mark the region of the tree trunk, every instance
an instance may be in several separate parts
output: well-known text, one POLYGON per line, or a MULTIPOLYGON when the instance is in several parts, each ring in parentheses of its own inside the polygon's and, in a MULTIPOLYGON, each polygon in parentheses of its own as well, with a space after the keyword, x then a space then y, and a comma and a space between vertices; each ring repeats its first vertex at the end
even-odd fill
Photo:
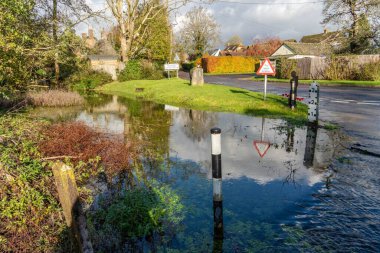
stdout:
POLYGON ((54 45, 56 52, 54 58, 55 77, 55 82, 58 87, 59 85, 59 80, 60 70, 59 61, 58 57, 59 57, 57 49, 58 43, 58 38, 57 33, 58 27, 57 8, 57 0, 53 0, 53 14, 52 12, 53 20, 53 28, 52 26, 53 33, 53 37, 54 45))
POLYGON ((127 43, 125 27, 124 25, 121 26, 120 37, 120 42, 121 48, 120 46, 121 60, 122 62, 126 62, 128 61, 127 52, 127 43))

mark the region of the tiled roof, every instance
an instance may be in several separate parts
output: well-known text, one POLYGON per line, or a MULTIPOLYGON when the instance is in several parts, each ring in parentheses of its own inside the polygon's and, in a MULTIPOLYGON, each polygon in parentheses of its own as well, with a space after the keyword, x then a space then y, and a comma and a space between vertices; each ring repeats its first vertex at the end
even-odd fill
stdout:
POLYGON ((286 46, 297 55, 313 55, 317 56, 328 55, 332 53, 333 49, 331 45, 324 43, 303 43, 289 42, 285 42, 282 44, 286 46))
POLYGON ((300 42, 305 43, 327 43, 336 42, 341 40, 342 36, 341 32, 337 31, 333 32, 325 32, 323 33, 310 35, 304 36, 301 38, 300 42))

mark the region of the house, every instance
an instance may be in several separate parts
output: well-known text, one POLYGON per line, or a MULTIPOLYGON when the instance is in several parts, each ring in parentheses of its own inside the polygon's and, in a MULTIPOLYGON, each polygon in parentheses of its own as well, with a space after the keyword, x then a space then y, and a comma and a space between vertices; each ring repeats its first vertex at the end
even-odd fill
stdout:
POLYGON ((241 45, 227 45, 225 49, 220 52, 220 56, 246 56, 247 47, 243 45, 239 44, 241 45))
POLYGON ((221 50, 219 49, 213 49, 215 50, 210 50, 206 53, 208 53, 208 55, 213 56, 220 56, 221 54, 221 50))
POLYGON ((101 38, 94 46, 98 54, 88 55, 91 64, 91 68, 94 70, 107 72, 107 73, 111 74, 113 80, 117 80, 117 73, 125 67, 124 63, 120 62, 119 58, 120 58, 118 54, 111 44, 107 37, 107 32, 103 31, 101 33, 101 38))
POLYGON ((87 48, 93 49, 95 46, 97 42, 96 38, 94 36, 94 30, 91 28, 89 28, 88 31, 88 36, 87 33, 82 33, 82 39, 85 44, 87 48))
POLYGON ((310 35, 303 36, 300 41, 302 43, 327 43, 333 46, 334 47, 338 47, 341 45, 344 38, 343 34, 339 31, 331 32, 326 29, 324 29, 323 33, 310 35))
POLYGON ((288 42, 284 42, 280 47, 275 50, 273 54, 269 57, 271 58, 286 57, 290 59, 311 58, 319 57, 323 57, 329 55, 333 53, 333 47, 326 43, 306 43, 288 42))

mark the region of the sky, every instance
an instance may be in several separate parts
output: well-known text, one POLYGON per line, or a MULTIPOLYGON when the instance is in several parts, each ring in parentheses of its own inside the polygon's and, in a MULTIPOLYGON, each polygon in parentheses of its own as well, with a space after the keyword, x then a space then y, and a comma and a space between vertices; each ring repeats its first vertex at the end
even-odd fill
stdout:
MULTIPOLYGON (((241 37, 245 45, 251 44, 253 40, 268 37, 278 37, 282 39, 294 39, 299 40, 302 36, 311 34, 322 33, 324 28, 321 24, 323 18, 322 14, 323 2, 319 0, 225 0, 215 1, 210 4, 201 3, 200 0, 192 0, 192 2, 183 7, 172 15, 172 22, 174 25, 174 31, 180 29, 185 13, 195 6, 201 5, 205 8, 213 15, 220 27, 220 32, 221 42, 215 47, 222 47, 224 43, 232 36, 237 35, 241 37)), ((101 28, 108 28, 112 26, 111 20, 114 20, 108 11, 110 18, 109 22, 102 20, 96 22, 92 21, 86 24, 82 24, 77 27, 77 33, 86 32, 89 27, 93 27, 98 37, 101 28)), ((102 9, 106 7, 105 0, 86 0, 90 7, 96 10, 102 9)), ((330 30, 334 30, 333 26, 325 28, 330 30)))

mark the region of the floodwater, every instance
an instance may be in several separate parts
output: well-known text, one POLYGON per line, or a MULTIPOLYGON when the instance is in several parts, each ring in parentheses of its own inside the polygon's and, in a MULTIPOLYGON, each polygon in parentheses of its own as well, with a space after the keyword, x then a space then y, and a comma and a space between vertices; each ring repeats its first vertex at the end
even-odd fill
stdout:
MULTIPOLYGON (((140 251, 167 252, 377 252, 380 248, 379 192, 375 190, 379 180, 376 158, 364 158, 355 154, 340 155, 341 145, 339 132, 291 125, 284 120, 259 118, 229 113, 198 111, 108 95, 97 94, 87 98, 88 106, 57 109, 36 108, 31 114, 54 119, 81 121, 98 130, 121 138, 126 142, 133 140, 143 140, 146 157, 142 158, 145 177, 155 180, 167 186, 177 194, 183 207, 181 222, 164 236, 140 240, 140 251), (222 202, 213 203, 213 184, 211 166, 211 145, 210 130, 214 127, 222 128, 222 202), (364 167, 369 179, 365 181, 355 168, 364 167), (218 208, 220 216, 214 221, 214 212, 218 208)), ((95 241, 93 247, 102 252, 129 252, 124 244, 110 246, 105 242, 95 241)), ((109 184, 98 186, 100 190, 94 201, 110 193, 109 184)))

